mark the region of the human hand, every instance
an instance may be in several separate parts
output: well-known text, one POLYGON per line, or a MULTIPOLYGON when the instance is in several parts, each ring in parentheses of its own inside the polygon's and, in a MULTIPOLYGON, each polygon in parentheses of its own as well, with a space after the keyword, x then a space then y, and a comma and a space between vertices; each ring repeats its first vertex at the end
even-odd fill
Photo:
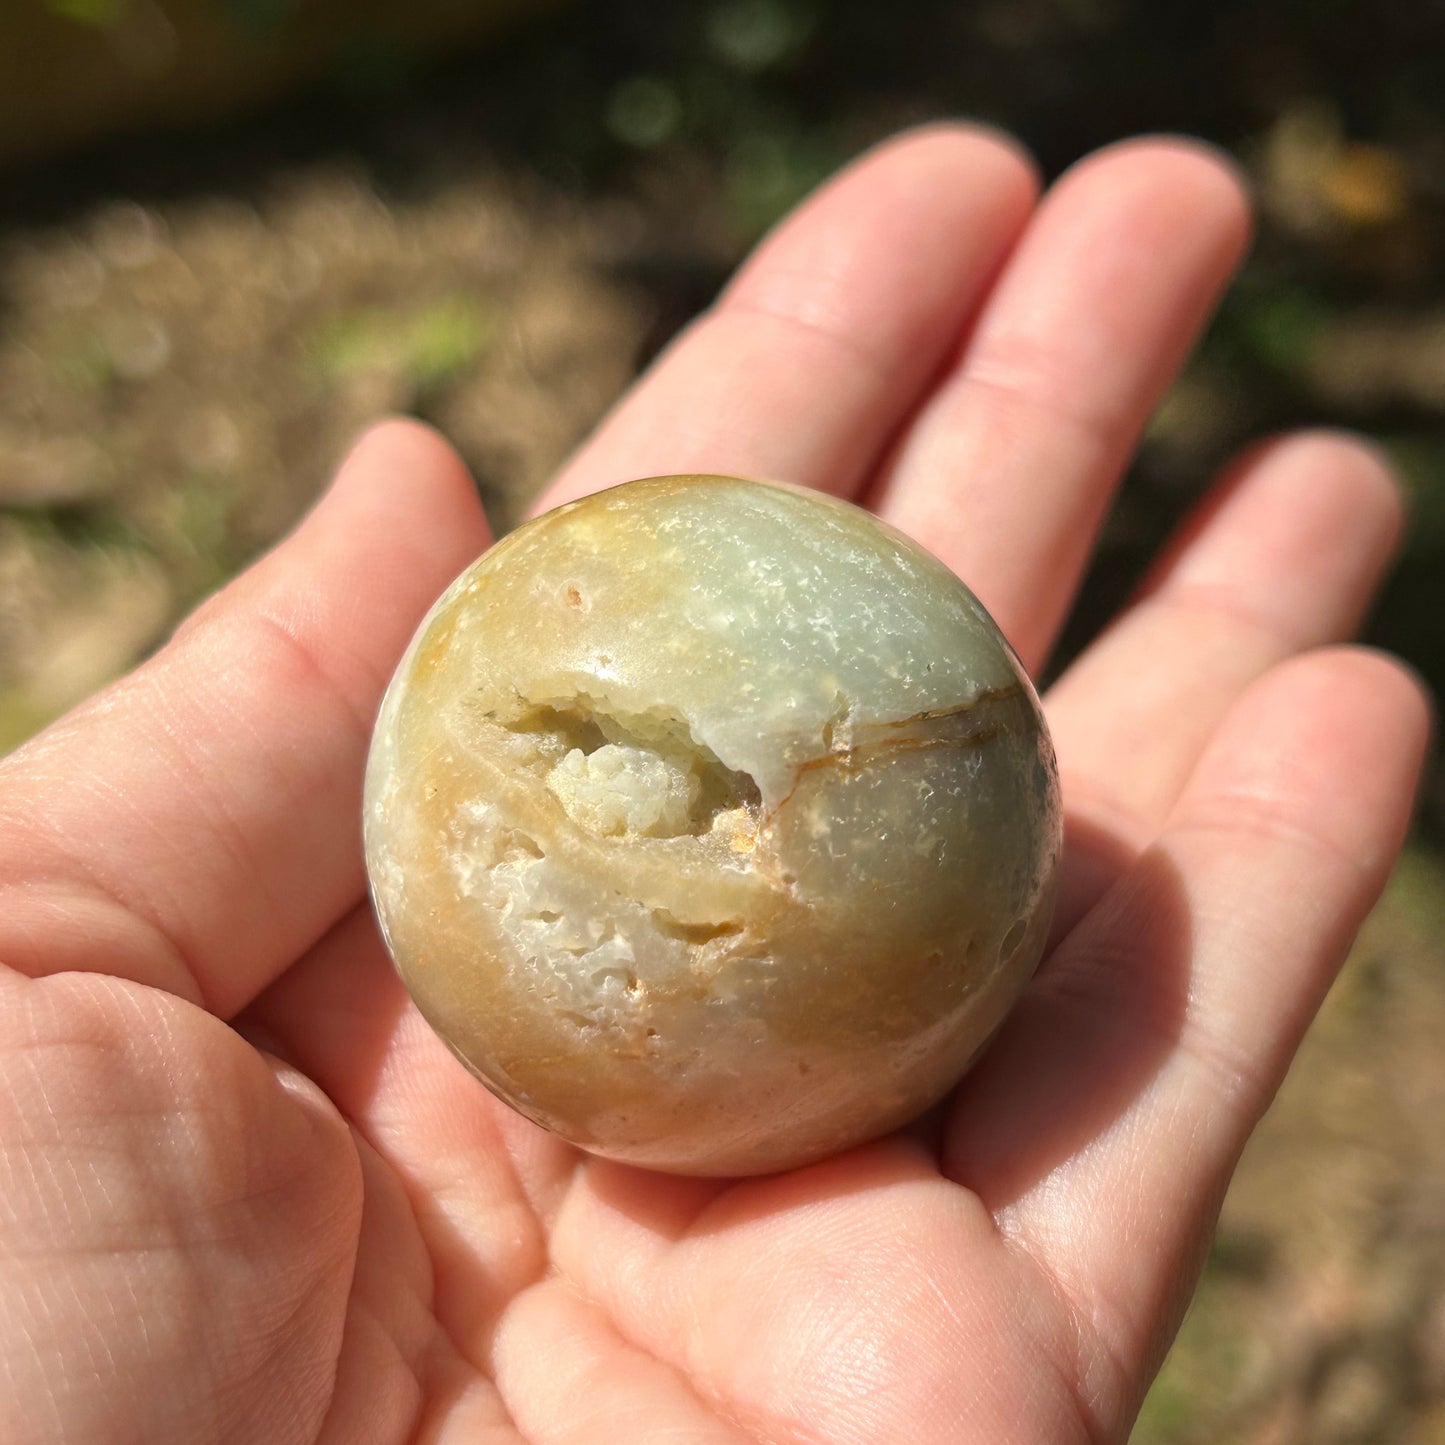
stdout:
MULTIPOLYGON (((1177 1324, 1230 1171, 1394 859, 1403 833, 1428 723, 1418 685, 1393 661, 1344 647, 1392 550, 1400 522, 1394 487, 1369 449, 1330 433, 1280 440, 1241 459, 1159 561, 1143 593, 1046 698, 1062 773, 1069 839, 1055 948, 984 1060, 924 1126, 788 1175, 732 1183, 663 1177, 583 1157, 493 1101, 424 1025, 392 974, 363 900, 358 794, 370 723, 387 676, 430 600, 488 541, 472 487, 450 449, 420 426, 390 422, 367 435, 300 530, 192 618, 157 657, 0 765, 0 1437, 9 1442, 613 1441, 1052 1442, 1122 1440, 1177 1324)), ((1137 141, 1086 159, 1035 208, 1034 177, 1015 150, 987 132, 931 127, 874 151, 797 211, 614 412, 548 490, 543 507, 636 475, 698 470, 787 479, 860 499, 927 545, 974 588, 1035 671, 1057 633, 1112 489, 1144 422, 1245 246, 1247 210, 1232 173, 1202 147, 1137 141)))

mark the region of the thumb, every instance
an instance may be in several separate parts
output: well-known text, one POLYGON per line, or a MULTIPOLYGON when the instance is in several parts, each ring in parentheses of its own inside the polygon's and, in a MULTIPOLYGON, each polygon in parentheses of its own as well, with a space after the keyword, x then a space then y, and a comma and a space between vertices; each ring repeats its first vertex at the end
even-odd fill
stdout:
POLYGON ((286 1065, 259 1054, 216 1018, 164 992, 99 974, 72 973, 31 980, 0 970, 0 1379, 0 1439, 19 1445, 63 1439, 69 1445, 175 1440, 300 1442, 315 1440, 328 1407, 352 1274, 361 1207, 361 1171, 347 1126, 318 1089, 286 1065))

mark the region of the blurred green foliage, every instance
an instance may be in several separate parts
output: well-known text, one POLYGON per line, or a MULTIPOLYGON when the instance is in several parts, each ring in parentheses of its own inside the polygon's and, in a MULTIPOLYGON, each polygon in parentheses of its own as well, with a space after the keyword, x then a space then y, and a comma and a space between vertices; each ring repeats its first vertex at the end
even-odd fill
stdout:
POLYGON ((58 16, 83 24, 103 27, 115 24, 124 16, 128 7, 128 0, 44 0, 45 8, 58 16))
POLYGON ((477 362, 495 337, 500 317, 497 308, 474 296, 450 296, 410 308, 364 308, 328 318, 310 346, 318 367, 329 378, 344 379, 366 371, 391 370, 402 372, 418 390, 440 384, 477 362))
POLYGON ((278 35, 288 20, 292 18, 299 8, 298 0, 214 0, 218 7, 243 33, 255 39, 262 40, 278 35))

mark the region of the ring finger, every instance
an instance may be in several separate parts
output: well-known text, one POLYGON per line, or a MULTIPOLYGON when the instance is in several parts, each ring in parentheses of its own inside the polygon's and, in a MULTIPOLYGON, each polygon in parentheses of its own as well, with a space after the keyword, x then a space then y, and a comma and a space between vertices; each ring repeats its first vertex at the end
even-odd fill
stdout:
POLYGON ((1135 602, 1050 690, 1046 705, 1060 766, 1069 832, 1065 873, 1054 933, 1061 937, 1111 884, 1123 865, 1152 842, 1218 722, 1243 690, 1272 666, 1297 652, 1352 637, 1398 541, 1401 525, 1400 495, 1375 451, 1345 434, 1305 433, 1274 441, 1245 455, 1225 475, 1165 551, 1135 602))

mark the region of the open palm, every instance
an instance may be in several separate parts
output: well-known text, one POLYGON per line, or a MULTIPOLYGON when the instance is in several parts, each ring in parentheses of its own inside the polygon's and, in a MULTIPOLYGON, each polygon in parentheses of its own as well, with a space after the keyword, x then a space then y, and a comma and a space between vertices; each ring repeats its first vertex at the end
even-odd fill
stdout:
MULTIPOLYGON (((369 433, 296 535, 202 609, 155 660, 0 764, 0 1437, 9 1442, 724 1442, 1053 1442, 1121 1440, 1178 1321, 1229 1173, 1399 848, 1427 725, 1418 687, 1393 661, 1345 647, 1399 529, 1394 487, 1368 448, 1330 433, 1281 439, 1240 460, 1158 563, 1144 592, 1047 697, 1069 816, 1064 889, 1053 952, 982 1064, 916 1129, 789 1175, 738 1182, 675 1179, 587 1159, 496 1104, 433 1038, 394 979, 363 902, 358 793, 369 726, 386 678, 429 601, 488 541, 472 487, 451 451, 423 427, 394 421, 369 433)), ((1032 669, 1046 658, 1130 448, 1244 247, 1249 222, 1237 181, 1216 156, 1186 142, 1137 141, 1086 159, 1038 202, 1028 162, 990 132, 937 126, 894 141, 852 167, 791 216, 572 460, 541 505, 641 475, 702 470, 784 479, 855 497, 930 547, 977 591, 1032 669)))

